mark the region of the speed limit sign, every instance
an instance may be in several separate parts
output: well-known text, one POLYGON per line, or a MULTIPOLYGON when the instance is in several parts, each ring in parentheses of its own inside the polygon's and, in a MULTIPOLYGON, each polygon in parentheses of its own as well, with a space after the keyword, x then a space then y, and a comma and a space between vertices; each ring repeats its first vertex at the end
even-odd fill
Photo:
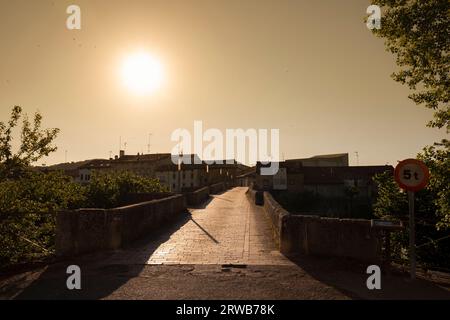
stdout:
POLYGON ((415 279, 416 275, 416 266, 415 243, 415 227, 414 204, 414 193, 424 188, 427 184, 430 176, 428 168, 423 162, 416 159, 407 159, 398 163, 394 172, 394 176, 396 181, 401 188, 407 191, 408 195, 409 219, 409 245, 410 271, 411 279, 415 279))
POLYGON ((395 179, 399 186, 406 191, 410 191, 414 192, 418 191, 422 189, 427 185, 429 178, 429 171, 426 165, 422 161, 415 159, 407 159, 398 163, 395 169, 394 173, 395 179))

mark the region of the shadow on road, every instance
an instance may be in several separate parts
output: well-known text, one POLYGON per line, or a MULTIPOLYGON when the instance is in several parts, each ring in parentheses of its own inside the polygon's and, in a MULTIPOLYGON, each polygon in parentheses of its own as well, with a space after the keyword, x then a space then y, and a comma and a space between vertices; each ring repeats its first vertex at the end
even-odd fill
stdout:
POLYGON ((72 258, 47 266, 43 272, 36 276, 37 271, 28 273, 28 280, 26 275, 18 276, 16 281, 3 286, 2 291, 12 290, 8 297, 3 293, 0 297, 5 298, 26 299, 101 299, 108 296, 133 278, 138 277, 150 257, 158 247, 169 239, 171 235, 192 219, 190 212, 186 211, 177 221, 154 232, 147 237, 139 239, 130 246, 120 250, 88 254, 72 258), (66 284, 69 275, 65 271, 69 265, 77 265, 81 268, 82 290, 68 290, 66 284), (132 261, 132 265, 126 260, 129 252, 133 252, 132 261), (13 292, 23 288, 27 280, 30 284, 18 294, 13 292))
POLYGON ((191 219, 190 220, 204 232, 211 240, 217 244, 219 244, 219 241, 218 241, 205 229, 197 222, 191 217, 191 219))
POLYGON ((332 287, 353 299, 387 299, 391 300, 400 299, 414 300, 419 299, 427 299, 450 300, 450 283, 437 283, 419 278, 414 281, 409 280, 409 275, 397 270, 392 270, 391 274, 382 273, 381 278, 381 290, 368 290, 366 282, 370 274, 365 273, 369 264, 365 264, 351 260, 323 257, 316 257, 297 255, 288 258, 315 279, 327 285, 332 287))
POLYGON ((189 205, 189 209, 203 209, 207 208, 207 207, 211 202, 213 199, 213 197, 209 196, 211 197, 207 197, 209 198, 200 204, 198 205, 189 205))

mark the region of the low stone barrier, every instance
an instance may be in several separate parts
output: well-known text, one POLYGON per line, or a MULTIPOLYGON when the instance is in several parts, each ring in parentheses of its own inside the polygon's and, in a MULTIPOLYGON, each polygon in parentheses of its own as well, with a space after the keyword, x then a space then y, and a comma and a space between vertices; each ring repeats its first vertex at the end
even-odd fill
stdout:
MULTIPOLYGON (((285 210, 268 192, 264 192, 264 210, 270 219, 275 240, 278 244, 280 252, 287 255, 297 254, 298 253, 322 256, 332 256, 350 258, 367 262, 381 262, 383 257, 382 246, 382 231, 378 228, 371 227, 371 220, 357 219, 347 219, 329 218, 310 215, 294 215, 285 210)), ((247 195, 250 201, 255 202, 256 191, 249 189, 247 195)))
POLYGON ((160 199, 167 198, 176 194, 169 192, 151 192, 149 193, 135 193, 127 194, 123 200, 120 206, 125 206, 139 203, 144 202, 160 199))
POLYGON ((246 192, 246 194, 250 202, 255 203, 255 199, 256 191, 249 187, 246 192))
POLYGON ((56 220, 56 255, 63 256, 75 255, 102 250, 115 249, 122 247, 143 236, 180 216, 186 210, 185 199, 182 195, 174 195, 169 197, 117 208, 107 209, 82 209, 58 212, 56 220))
POLYGON ((291 214, 287 211, 276 202, 268 192, 264 192, 263 201, 263 205, 264 209, 268 216, 272 224, 272 229, 275 241, 279 244, 280 252, 285 253, 289 252, 291 245, 286 237, 285 232, 285 228, 288 222, 287 221, 291 214))
POLYGON ((284 250, 288 252, 297 252, 314 255, 323 256, 334 256, 350 258, 370 262, 382 262, 382 235, 379 229, 375 229, 371 227, 371 221, 362 219, 343 219, 301 215, 290 215, 283 227, 282 233, 285 246, 284 250))
POLYGON ((196 206, 200 205, 206 201, 212 193, 213 194, 218 194, 228 189, 225 183, 221 182, 222 183, 217 183, 194 191, 185 193, 186 200, 188 205, 192 206, 196 206))
POLYGON ((224 185, 226 184, 222 182, 223 183, 217 183, 209 186, 209 193, 212 194, 218 194, 226 190, 228 188, 224 185))
POLYGON ((209 187, 204 187, 195 191, 186 193, 184 194, 186 198, 187 204, 190 206, 197 206, 201 204, 206 201, 209 197, 210 192, 209 191, 209 187))

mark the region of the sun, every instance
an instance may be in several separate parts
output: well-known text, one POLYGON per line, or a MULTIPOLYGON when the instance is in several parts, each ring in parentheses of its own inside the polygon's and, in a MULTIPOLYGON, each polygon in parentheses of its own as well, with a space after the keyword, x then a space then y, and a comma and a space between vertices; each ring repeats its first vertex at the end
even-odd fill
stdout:
POLYGON ((156 59, 147 53, 141 52, 130 55, 124 59, 122 67, 122 78, 124 83, 128 88, 130 90, 136 94, 143 95, 152 93, 161 87, 163 80, 163 69, 161 63, 156 59))

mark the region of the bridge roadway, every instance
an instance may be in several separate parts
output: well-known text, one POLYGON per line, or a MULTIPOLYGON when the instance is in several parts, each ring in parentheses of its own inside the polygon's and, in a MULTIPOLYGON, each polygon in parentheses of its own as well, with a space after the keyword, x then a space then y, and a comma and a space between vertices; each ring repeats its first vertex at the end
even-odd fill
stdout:
POLYGON ((126 250, 118 252, 110 259, 116 263, 131 263, 162 264, 224 264, 247 265, 292 265, 294 264, 279 253, 272 237, 272 233, 268 219, 262 208, 254 205, 249 202, 245 193, 247 187, 238 187, 218 195, 214 195, 210 201, 202 208, 190 209, 191 216, 182 221, 180 228, 173 233, 173 228, 160 235, 151 241, 126 250))

